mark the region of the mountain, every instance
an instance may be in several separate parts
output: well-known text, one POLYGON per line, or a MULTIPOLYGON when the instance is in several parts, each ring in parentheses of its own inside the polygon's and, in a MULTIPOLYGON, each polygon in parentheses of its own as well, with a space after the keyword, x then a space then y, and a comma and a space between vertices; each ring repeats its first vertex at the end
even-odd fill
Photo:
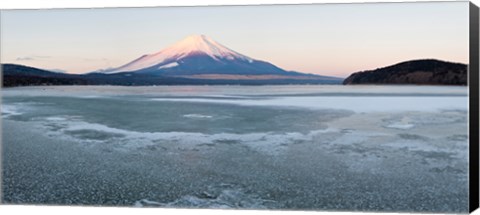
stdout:
POLYGON ((427 85, 467 85, 467 65, 465 64, 448 62, 432 59, 424 59, 420 60, 414 60, 403 62, 393 65, 373 70, 357 72, 352 74, 344 80, 343 84, 347 85, 360 84, 404 84, 427 85))
MULTIPOLYGON (((192 35, 156 53, 148 55, 144 55, 123 66, 106 71, 108 74, 128 71, 147 72, 154 72, 158 73, 180 68, 199 70, 204 70, 207 68, 216 67, 235 62, 241 65, 253 63, 254 60, 248 57, 238 53, 220 44, 204 35, 192 35), (200 64, 205 60, 205 64, 200 64)), ((179 71, 183 74, 192 72, 179 71)))
POLYGON ((270 63, 254 59, 234 51, 204 35, 192 35, 156 53, 142 56, 124 65, 114 69, 104 70, 99 73, 110 74, 115 74, 127 72, 138 74, 145 74, 194 79, 213 80, 273 80, 271 79, 311 80, 324 81, 330 83, 342 83, 340 78, 307 74, 290 71, 286 71, 270 63))
POLYGON ((16 75, 35 76, 44 77, 57 76, 61 76, 65 74, 63 74, 45 70, 27 66, 14 64, 3 64, 2 67, 3 75, 16 75))
POLYGON ((81 76, 54 72, 22 65, 10 64, 2 64, 3 82, 3 87, 17 86, 40 85, 71 85, 86 84, 86 82, 81 76))
POLYGON ((203 35, 192 35, 178 42, 157 53, 142 56, 122 66, 116 68, 101 70, 84 74, 69 74, 49 71, 21 65, 9 64, 3 64, 3 86, 48 85, 125 85, 129 86, 156 85, 201 85, 210 84, 214 85, 227 84, 252 85, 279 84, 341 84, 343 79, 334 77, 316 75, 284 70, 270 63, 254 59, 234 51, 203 35))

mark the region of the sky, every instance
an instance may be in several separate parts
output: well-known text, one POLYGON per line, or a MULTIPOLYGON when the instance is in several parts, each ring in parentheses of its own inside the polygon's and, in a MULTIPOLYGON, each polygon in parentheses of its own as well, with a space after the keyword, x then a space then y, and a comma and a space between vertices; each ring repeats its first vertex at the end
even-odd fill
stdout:
POLYGON ((141 8, 12 10, 1 11, 0 62, 20 64, 51 70, 72 73, 82 73, 121 66, 145 54, 154 53, 192 34, 203 34, 240 53, 255 59, 267 61, 286 70, 341 77, 345 77, 354 72, 373 69, 408 60, 431 58, 455 62, 468 63, 468 2, 422 2, 418 3, 283 5, 257 6, 173 7, 141 8))

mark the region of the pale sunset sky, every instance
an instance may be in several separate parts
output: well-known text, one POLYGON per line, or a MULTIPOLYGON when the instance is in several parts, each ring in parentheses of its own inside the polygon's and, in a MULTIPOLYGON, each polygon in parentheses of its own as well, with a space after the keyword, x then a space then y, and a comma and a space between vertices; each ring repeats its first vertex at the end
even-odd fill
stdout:
POLYGON ((432 58, 455 62, 468 63, 468 2, 425 2, 415 3, 282 5, 268 6, 168 7, 144 8, 13 10, 1 11, 1 31, 0 40, 1 62, 21 64, 51 70, 81 73, 123 65, 145 54, 154 53, 192 34, 203 34, 240 53, 255 59, 267 61, 287 70, 341 77, 345 77, 354 72, 386 66, 406 60, 432 58))

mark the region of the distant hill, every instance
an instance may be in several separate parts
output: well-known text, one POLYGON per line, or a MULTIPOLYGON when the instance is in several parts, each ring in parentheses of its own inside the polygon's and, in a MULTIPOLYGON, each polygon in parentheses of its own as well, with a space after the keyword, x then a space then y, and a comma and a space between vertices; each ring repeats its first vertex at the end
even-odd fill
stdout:
POLYGON ((394 65, 367 71, 357 72, 352 74, 342 82, 346 85, 365 84, 401 84, 424 85, 467 85, 467 64, 454 63, 432 59, 424 59, 422 60, 415 60, 403 62, 394 65))
POLYGON ((86 84, 86 80, 77 75, 66 74, 53 72, 32 67, 20 65, 12 64, 2 64, 2 78, 4 87, 20 86, 39 85, 73 85, 86 84))
POLYGON ((54 76, 61 75, 61 73, 57 73, 32 67, 22 65, 12 64, 4 64, 3 63, 2 68, 3 75, 19 75, 32 76, 49 77, 54 76))

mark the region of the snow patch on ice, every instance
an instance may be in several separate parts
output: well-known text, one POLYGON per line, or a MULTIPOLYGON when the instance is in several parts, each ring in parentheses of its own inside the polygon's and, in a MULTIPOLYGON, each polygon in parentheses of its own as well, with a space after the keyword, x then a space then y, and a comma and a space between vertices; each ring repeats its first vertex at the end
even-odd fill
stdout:
POLYGON ((98 98, 102 98, 105 96, 95 95, 80 95, 75 97, 79 98, 92 99, 98 98))
POLYGON ((50 117, 46 117, 45 119, 49 121, 66 121, 67 119, 68 118, 57 116, 54 116, 50 117))
POLYGON ((222 144, 241 144, 246 146, 252 150, 265 154, 272 155, 278 155, 285 151, 289 145, 307 141, 312 141, 319 134, 324 132, 324 130, 311 131, 305 134, 297 132, 278 133, 270 132, 262 132, 241 134, 231 133, 225 133, 209 134, 190 132, 143 132, 120 129, 107 126, 102 124, 85 122, 77 118, 73 118, 66 120, 60 117, 56 118, 49 117, 44 124, 48 134, 53 135, 59 138, 67 138, 75 141, 82 142, 102 143, 111 140, 127 149, 130 148, 136 148, 174 142, 179 146, 188 149, 194 149, 206 143, 215 145, 222 144), (93 138, 80 138, 85 136, 89 137, 93 134, 93 138))
POLYGON ((165 204, 158 202, 153 201, 146 199, 142 199, 140 200, 139 200, 134 203, 134 207, 138 207, 151 206, 164 206, 165 204))
POLYGON ((414 124, 410 124, 399 122, 397 123, 393 123, 386 126, 387 128, 400 129, 405 130, 410 129, 416 126, 414 124))
POLYGON ((30 111, 35 105, 41 105, 45 103, 33 102, 15 102, 17 103, 4 104, 6 103, 1 104, 0 109, 1 109, 2 117, 3 118, 7 118, 11 116, 21 115, 25 113, 30 111))
POLYGON ((149 206, 172 207, 176 208, 180 207, 195 208, 211 208, 224 209, 239 208, 262 209, 268 209, 278 204, 276 201, 263 199, 256 195, 247 193, 243 189, 224 184, 222 184, 217 187, 209 187, 207 191, 197 195, 185 195, 171 202, 165 203, 143 199, 135 202, 133 206, 140 207, 149 206))
POLYGON ((183 115, 183 117, 188 118, 210 118, 214 117, 209 115, 195 114, 187 114, 183 115))
POLYGON ((286 96, 284 97, 265 97, 262 99, 219 99, 197 98, 154 98, 150 100, 155 101, 184 102, 214 103, 250 106, 274 106, 293 107, 313 109, 330 109, 351 110, 357 112, 393 112, 416 111, 431 111, 454 110, 467 110, 468 97, 451 97, 447 96, 441 97, 416 97, 405 96, 399 97, 377 96, 344 96, 340 97, 326 96, 286 96))
POLYGON ((4 118, 15 115, 20 115, 22 114, 15 105, 10 105, 2 104, 1 107, 2 118, 4 118))
POLYGON ((399 129, 406 130, 410 129, 415 127, 415 125, 416 124, 412 123, 412 119, 409 117, 404 117, 399 121, 395 121, 385 126, 387 128, 399 129))
POLYGON ((253 98, 251 97, 239 95, 206 95, 202 97, 218 98, 224 98, 239 99, 244 99, 253 98))

